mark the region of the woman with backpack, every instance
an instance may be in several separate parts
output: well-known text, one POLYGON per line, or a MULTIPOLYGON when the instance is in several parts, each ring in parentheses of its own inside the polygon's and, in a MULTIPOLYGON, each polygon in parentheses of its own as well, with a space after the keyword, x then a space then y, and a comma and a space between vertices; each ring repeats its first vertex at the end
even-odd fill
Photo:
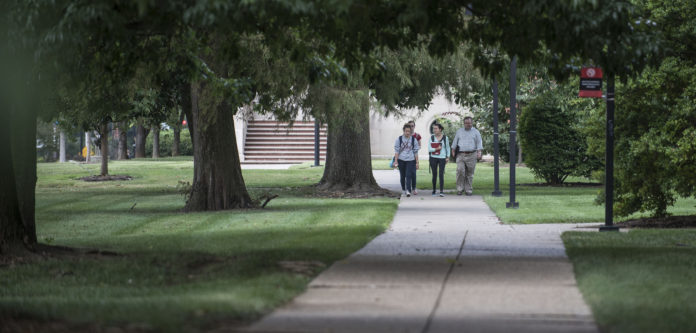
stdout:
POLYGON ((448 138, 443 134, 444 127, 438 123, 434 123, 432 127, 433 134, 430 139, 428 148, 429 150, 429 162, 432 173, 432 183, 433 187, 432 196, 436 196, 436 183, 439 173, 440 189, 439 196, 444 197, 443 191, 445 167, 450 156, 450 144, 448 138))
MULTIPOLYGON (((411 128, 411 136, 415 138, 417 142, 419 147, 423 146, 422 145, 421 141, 422 137, 419 133, 416 132, 416 125, 414 120, 409 120, 408 124, 411 128)), ((417 173, 415 169, 414 168, 412 175, 412 184, 413 182, 412 194, 417 195, 418 193, 417 188, 416 190, 417 178, 417 173)))
POLYGON ((395 150, 394 163, 394 167, 398 167, 400 174, 400 181, 403 193, 407 197, 411 197, 411 192, 415 187, 412 176, 419 167, 418 155, 419 145, 416 139, 411 134, 411 128, 408 123, 403 126, 403 135, 398 137, 394 146, 395 150))

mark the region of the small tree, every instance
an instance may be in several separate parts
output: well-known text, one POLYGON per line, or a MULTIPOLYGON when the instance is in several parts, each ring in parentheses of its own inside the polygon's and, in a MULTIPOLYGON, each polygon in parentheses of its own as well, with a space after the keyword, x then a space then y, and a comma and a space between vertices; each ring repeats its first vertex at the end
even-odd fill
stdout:
POLYGON ((601 166, 597 159, 588 156, 586 141, 578 127, 578 112, 572 108, 568 107, 568 101, 563 99, 561 89, 552 89, 533 100, 526 108, 520 119, 520 134, 521 144, 526 154, 525 162, 535 176, 543 179, 546 183, 556 185, 561 184, 570 176, 589 176, 591 171, 601 166))

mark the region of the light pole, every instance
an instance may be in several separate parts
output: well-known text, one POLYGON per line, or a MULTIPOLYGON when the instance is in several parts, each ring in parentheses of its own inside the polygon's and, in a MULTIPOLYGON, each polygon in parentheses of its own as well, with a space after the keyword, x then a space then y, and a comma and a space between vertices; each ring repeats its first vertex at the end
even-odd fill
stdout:
POLYGON ((498 111, 498 84, 497 79, 494 79, 493 84, 493 119, 494 131, 493 135, 494 139, 494 191, 492 192, 492 196, 497 197, 503 196, 499 188, 499 144, 498 111))
POLYGON ((615 78, 614 74, 610 72, 607 76, 606 111, 606 138, 605 155, 606 159, 605 164, 605 225, 599 228, 600 231, 618 231, 619 228, 613 224, 613 216, 614 168, 614 119, 615 95, 614 88, 615 78))
POLYGON ((515 182, 516 184, 515 175, 516 147, 516 121, 517 123, 516 114, 516 76, 517 58, 515 55, 511 61, 510 76, 510 139, 510 182, 510 193, 509 202, 506 203, 506 208, 512 208, 514 209, 519 208, 519 203, 515 201, 515 182))

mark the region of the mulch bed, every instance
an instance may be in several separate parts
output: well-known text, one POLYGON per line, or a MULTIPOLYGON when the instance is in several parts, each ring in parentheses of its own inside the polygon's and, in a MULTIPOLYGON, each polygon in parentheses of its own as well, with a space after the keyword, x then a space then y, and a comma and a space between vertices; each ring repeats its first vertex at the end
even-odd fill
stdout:
POLYGON ((92 175, 94 176, 90 176, 79 178, 77 179, 89 182, 114 181, 124 181, 131 180, 134 178, 133 177, 126 175, 108 175, 104 176, 98 175, 92 175))
POLYGON ((630 220, 614 224, 622 228, 696 228, 696 215, 690 215, 688 216, 672 216, 660 218, 645 218, 630 220))

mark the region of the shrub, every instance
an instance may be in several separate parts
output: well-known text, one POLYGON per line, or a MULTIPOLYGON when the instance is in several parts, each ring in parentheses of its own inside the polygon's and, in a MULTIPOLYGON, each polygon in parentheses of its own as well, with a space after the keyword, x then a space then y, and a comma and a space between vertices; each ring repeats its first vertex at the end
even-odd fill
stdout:
POLYGON ((536 98, 526 107, 520 118, 520 140, 525 156, 525 162, 535 176, 539 177, 549 184, 562 184, 570 175, 589 177, 592 171, 600 167, 600 162, 587 154, 587 143, 579 129, 577 112, 562 103, 566 102, 558 96, 560 92, 551 90, 536 98))

